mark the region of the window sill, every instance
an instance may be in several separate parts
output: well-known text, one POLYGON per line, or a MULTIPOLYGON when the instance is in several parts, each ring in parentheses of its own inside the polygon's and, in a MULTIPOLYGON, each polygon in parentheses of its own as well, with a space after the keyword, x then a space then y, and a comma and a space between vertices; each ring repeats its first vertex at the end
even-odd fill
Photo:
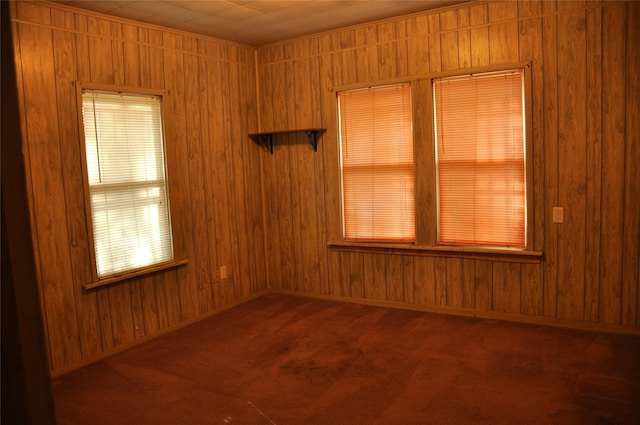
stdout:
POLYGON ((91 290, 99 287, 113 284, 132 279, 142 276, 182 266, 188 263, 187 258, 182 260, 175 260, 133 270, 125 273, 108 277, 82 286, 85 291, 91 290))
POLYGON ((538 263, 542 261, 543 257, 543 253, 539 251, 524 251, 520 250, 483 248, 456 246, 420 246, 408 244, 382 243, 335 242, 332 242, 328 244, 330 250, 336 251, 394 255, 426 256, 437 257, 447 257, 493 261, 525 263, 538 263))

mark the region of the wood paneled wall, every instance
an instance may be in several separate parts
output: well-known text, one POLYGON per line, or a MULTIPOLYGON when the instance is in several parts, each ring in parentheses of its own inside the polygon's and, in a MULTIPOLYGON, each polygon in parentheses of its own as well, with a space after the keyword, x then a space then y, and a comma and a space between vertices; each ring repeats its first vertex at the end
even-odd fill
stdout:
MULTIPOLYGON (((315 154, 302 136, 281 136, 273 154, 261 153, 265 206, 267 273, 270 288, 314 295, 393 303, 402 306, 477 314, 505 313, 525 321, 546 318, 551 322, 638 332, 640 324, 639 272, 640 256, 640 112, 640 61, 639 52, 640 4, 632 2, 481 1, 340 30, 261 47, 258 58, 260 127, 262 131, 317 127, 327 128, 315 154), (409 80, 440 72, 523 62, 532 63, 533 181, 533 248, 545 254, 537 263, 522 263, 444 255, 423 256, 336 250, 328 248, 328 243, 340 240, 340 187, 335 90, 340 87, 373 85, 392 80, 409 80), (552 207, 565 207, 565 221, 561 224, 552 223, 552 207)), ((426 116, 416 115, 416 149, 432 141, 426 116)))
POLYGON ((199 318, 258 294, 266 289, 259 149, 248 141, 247 134, 256 128, 255 48, 117 20, 53 4, 22 2, 11 2, 20 101, 34 242, 51 371, 60 372, 199 318), (176 257, 189 259, 187 266, 84 292, 82 285, 91 283, 91 261, 84 203, 78 116, 75 81, 166 90, 164 109, 169 185, 176 257), (227 266, 228 279, 219 280, 219 267, 227 266))
MULTIPOLYGON (((640 166, 640 53, 640 6, 633 2, 482 1, 334 31, 259 48, 256 63, 255 48, 107 17, 54 4, 22 1, 10 4, 34 243, 51 371, 58 374, 146 338, 155 336, 270 289, 410 307, 481 315, 502 314, 525 321, 545 318, 560 323, 637 332, 640 327, 640 166), (533 248, 544 253, 542 260, 532 263, 443 255, 402 255, 329 249, 328 243, 339 240, 341 219, 335 88, 411 79, 433 73, 520 62, 531 61, 533 118, 533 248), (83 193, 75 81, 166 90, 165 115, 170 196, 177 257, 189 259, 187 266, 88 291, 81 288, 92 279, 83 193), (279 136, 273 156, 249 140, 248 132, 326 127, 316 154, 303 136, 279 136), (553 206, 565 207, 565 223, 552 224, 553 206), (219 267, 228 267, 229 278, 219 280, 219 267)), ((415 116, 417 150, 431 139, 427 115, 415 116)), ((425 89, 423 80, 414 82, 417 92, 425 89)))

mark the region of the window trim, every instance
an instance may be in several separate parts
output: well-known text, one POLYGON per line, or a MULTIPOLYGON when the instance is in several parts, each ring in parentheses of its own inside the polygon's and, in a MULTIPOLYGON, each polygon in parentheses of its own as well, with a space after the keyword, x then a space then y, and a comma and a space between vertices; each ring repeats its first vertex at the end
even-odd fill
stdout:
MULTIPOLYGON (((540 262, 545 254, 534 247, 541 246, 543 241, 534 239, 534 220, 539 221, 544 218, 534 217, 533 134, 532 66, 530 61, 487 66, 419 74, 413 76, 373 81, 337 86, 332 90, 337 96, 337 92, 375 86, 403 83, 410 83, 411 87, 413 122, 415 195, 416 235, 414 243, 378 242, 354 242, 345 240, 341 233, 336 233, 334 229, 341 229, 343 225, 340 212, 335 216, 341 221, 330 227, 329 249, 333 251, 369 252, 392 254, 421 255, 466 258, 483 258, 499 261, 511 258, 527 260, 518 262, 540 262), (436 78, 501 71, 519 68, 524 70, 525 146, 526 248, 483 247, 467 245, 443 245, 438 243, 437 232, 437 211, 435 171, 435 139, 433 119, 434 110, 432 80, 436 78)), ((339 144, 339 131, 336 100, 335 105, 336 133, 336 143, 339 144)), ((336 185, 335 190, 339 193, 341 188, 336 185)), ((341 175, 338 168, 337 175, 341 175)))
MULTIPOLYGON (((86 229, 91 262, 91 282, 83 285, 84 291, 107 285, 120 282, 144 275, 168 269, 182 266, 187 264, 188 260, 178 258, 174 247, 173 259, 106 275, 102 277, 98 276, 92 215, 91 196, 86 155, 86 144, 83 118, 82 114, 83 102, 83 90, 90 90, 120 93, 129 93, 135 95, 149 95, 161 97, 161 109, 164 113, 164 101, 169 91, 164 90, 103 84, 98 84, 75 81, 79 136, 82 181, 86 229)), ((175 248, 175 235, 173 223, 173 212, 172 203, 169 201, 170 217, 169 230, 175 248)), ((167 197, 169 200, 169 176, 168 163, 165 152, 165 180, 167 197)), ((163 119, 163 134, 166 143, 166 134, 165 123, 163 119)))

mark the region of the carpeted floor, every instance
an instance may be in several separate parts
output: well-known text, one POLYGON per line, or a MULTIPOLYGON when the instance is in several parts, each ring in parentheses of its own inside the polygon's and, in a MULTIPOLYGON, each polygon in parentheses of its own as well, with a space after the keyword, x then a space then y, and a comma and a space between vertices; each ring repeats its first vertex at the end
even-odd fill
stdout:
POLYGON ((276 295, 267 295, 59 378, 53 384, 58 425, 263 424, 269 425, 320 424, 324 425, 395 424, 640 424, 640 337, 601 334, 488 320, 467 318, 276 295))

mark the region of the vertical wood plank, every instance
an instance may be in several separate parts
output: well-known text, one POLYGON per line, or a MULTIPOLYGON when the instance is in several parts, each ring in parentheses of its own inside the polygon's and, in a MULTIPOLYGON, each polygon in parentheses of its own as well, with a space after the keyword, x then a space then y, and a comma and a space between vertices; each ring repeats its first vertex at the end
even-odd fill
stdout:
POLYGON ((467 308, 475 308, 475 265, 476 261, 469 259, 463 259, 462 262, 462 307, 467 308))
MULTIPOLYGON (((165 121, 167 162, 169 191, 171 202, 172 224, 178 231, 174 233, 174 249, 178 257, 194 258, 194 237, 191 219, 191 195, 189 190, 184 190, 183 185, 189 181, 188 149, 183 137, 186 132, 185 79, 184 57, 178 50, 182 47, 182 37, 173 34, 163 33, 163 41, 165 49, 164 56, 164 69, 165 83, 171 92, 164 101, 165 107, 165 116, 173 118, 165 121)), ((193 262, 175 271, 179 277, 179 283, 176 288, 180 293, 180 319, 184 320, 196 316, 198 307, 195 264, 193 262)))
POLYGON ((191 204, 201 206, 192 210, 191 218, 194 238, 195 238, 194 249, 193 266, 197 283, 198 297, 198 312, 203 313, 212 309, 211 282, 211 268, 209 262, 209 246, 206 240, 200 239, 208 234, 207 217, 206 212, 209 208, 206 197, 205 178, 205 169, 203 165, 203 158, 202 109, 199 90, 200 82, 198 58, 191 54, 185 53, 183 57, 185 69, 193 71, 185 73, 185 93, 186 143, 188 162, 188 180, 191 204))
POLYGON ((349 253, 349 264, 350 276, 349 280, 351 285, 351 294, 354 298, 358 298, 362 299, 365 298, 364 254, 358 253, 349 253))
POLYGON ((227 266, 227 279, 220 279, 220 294, 222 305, 234 304, 243 291, 244 279, 244 272, 241 268, 238 240, 239 223, 245 217, 240 217, 237 210, 239 203, 238 196, 242 196, 244 188, 238 180, 239 174, 235 165, 234 156, 236 151, 235 146, 234 122, 227 118, 231 116, 235 103, 232 79, 233 72, 231 63, 235 50, 232 46, 221 46, 220 53, 220 89, 223 94, 221 102, 224 134, 225 138, 220 149, 226 165, 226 174, 222 183, 226 188, 227 197, 225 222, 228 227, 229 244, 226 248, 226 257, 220 258, 221 266, 227 266))
POLYGON ((407 58, 408 62, 407 66, 409 75, 423 74, 429 71, 429 61, 428 38, 426 35, 428 31, 427 15, 417 15, 408 18, 406 26, 407 39, 407 58))
POLYGON ((397 255, 388 255, 385 259, 386 292, 385 299, 391 301, 402 302, 405 300, 404 291, 404 277, 402 257, 397 255))
POLYGON ((99 288, 96 292, 98 315, 100 326, 100 336, 103 350, 108 350, 114 347, 115 344, 114 339, 114 335, 111 317, 110 301, 108 288, 99 288))
MULTIPOLYGON (((545 259, 544 288, 544 309, 545 316, 556 317, 557 313, 558 257, 558 235, 557 224, 552 224, 552 207, 558 205, 558 79, 558 71, 556 43, 557 31, 557 19, 555 15, 543 17, 543 65, 544 69, 543 80, 543 88, 545 109, 544 122, 544 152, 546 157, 544 182, 545 188, 545 203, 546 207, 544 218, 545 233, 544 244, 545 259)), ((555 13, 555 3, 549 2, 544 2, 544 13, 555 13)))
POLYGON ((435 305, 446 306, 449 294, 447 292, 447 276, 446 259, 437 257, 435 259, 434 267, 435 275, 434 273, 435 291, 435 305))
MULTIPOLYGON (((458 62, 460 68, 467 68, 471 67, 471 34, 469 29, 463 30, 457 32, 458 42, 458 49, 459 55, 458 62)), ((458 28, 468 28, 470 23, 470 12, 469 8, 461 8, 457 10, 457 24, 458 28)))
POLYGON ((328 288, 329 292, 328 295, 339 296, 350 296, 349 276, 348 253, 333 251, 329 251, 328 256, 328 288))
POLYGON ((130 287, 134 282, 130 281, 109 287, 109 309, 111 313, 111 322, 113 334, 114 346, 122 345, 130 342, 135 339, 133 316, 132 311, 133 311, 130 287))
POLYGON ((351 268, 350 264, 351 258, 350 254, 347 252, 340 252, 338 260, 339 262, 340 273, 337 292, 336 295, 348 297, 352 295, 352 282, 351 268))
MULTIPOLYGON (((143 289, 144 299, 148 299, 148 302, 144 303, 148 312, 149 308, 152 314, 156 312, 158 330, 166 329, 169 325, 169 311, 166 298, 166 274, 159 274, 154 277, 152 282, 150 283, 154 285, 155 295, 155 304, 157 308, 154 312, 153 305, 153 300, 151 291, 145 291, 148 287, 148 283, 143 283, 142 287, 143 289)), ((144 323, 151 329, 154 324, 152 318, 151 320, 147 319, 144 323)))
POLYGON ((463 280, 462 260, 458 258, 445 258, 446 272, 446 280, 447 306, 461 308, 463 305, 464 296, 462 278, 463 280))
POLYGON ((440 36, 441 57, 442 71, 457 69, 459 68, 458 32, 451 30, 457 28, 457 12, 454 8, 443 12, 439 14, 440 29, 442 32, 440 36))
POLYGON ((235 229, 233 245, 233 256, 230 262, 230 266, 232 270, 228 284, 232 284, 234 291, 234 303, 249 296, 252 291, 252 281, 255 276, 255 263, 251 254, 254 243, 254 238, 251 214, 249 210, 250 200, 252 194, 251 185, 248 179, 248 161, 246 137, 246 129, 243 133, 242 128, 246 128, 246 114, 239 114, 239 110, 245 110, 248 105, 244 102, 243 91, 245 86, 253 84, 252 82, 245 83, 241 82, 242 78, 234 78, 233 76, 241 76, 242 48, 229 46, 229 60, 226 65, 229 77, 228 82, 229 92, 226 114, 229 118, 229 148, 227 152, 228 160, 232 167, 233 173, 233 178, 227 180, 227 184, 234 189, 229 191, 234 195, 233 222, 235 229))
POLYGON ((481 261, 477 260, 475 264, 474 271, 475 303, 475 308, 484 311, 493 311, 493 263, 488 261, 481 261))
MULTIPOLYGON (((324 148, 322 147, 312 154, 313 168, 314 172, 312 178, 314 194, 313 207, 316 218, 314 222, 316 227, 316 243, 314 248, 317 255, 317 274, 318 290, 320 294, 326 295, 330 294, 328 255, 327 241, 328 237, 325 184, 326 180, 324 164, 324 148)), ((326 128, 335 137, 336 132, 335 125, 324 125, 325 102, 335 101, 335 95, 324 98, 328 93, 322 83, 327 76, 323 73, 332 70, 331 66, 324 69, 320 51, 320 40, 315 39, 311 47, 311 52, 316 55, 309 59, 309 66, 311 77, 310 84, 311 88, 310 95, 312 100, 312 126, 326 128)), ((318 143, 326 144, 328 140, 323 136, 318 143)), ((325 37, 322 41, 330 41, 330 37, 325 37)))
POLYGON ((111 30, 111 36, 113 71, 113 82, 117 85, 125 85, 124 56, 122 38, 123 38, 122 29, 122 24, 115 22, 110 22, 111 30))
POLYGON ((355 47, 356 45, 356 37, 355 30, 349 30, 340 32, 340 46, 342 50, 341 57, 341 61, 334 60, 335 64, 341 63, 341 80, 336 79, 335 83, 336 85, 347 84, 352 84, 358 80, 358 68, 362 66, 358 63, 358 54, 355 47))
POLYGON ((385 300, 387 292, 386 285, 386 271, 385 256, 381 254, 363 254, 364 268, 364 295, 366 299, 385 300))
POLYGON ((600 246, 600 234, 602 187, 601 181, 602 165, 602 54, 602 8, 587 9, 586 33, 587 37, 587 50, 586 83, 588 88, 587 97, 587 196, 586 205, 585 278, 584 320, 598 321, 599 310, 600 246))
POLYGON ((419 305, 431 306, 436 304, 435 264, 435 260, 434 257, 415 257, 414 263, 415 277, 415 303, 419 305))
POLYGON ((377 35, 376 42, 378 43, 377 48, 378 62, 377 66, 378 70, 379 79, 389 79, 395 77, 397 74, 397 52, 395 43, 393 43, 395 36, 394 22, 386 22, 376 25, 375 31, 377 35))
POLYGON ((413 304, 415 303, 415 289, 416 285, 415 272, 415 257, 409 256, 402 256, 403 282, 404 303, 413 304))
POLYGON ((356 51, 356 61, 357 81, 364 82, 374 81, 379 79, 379 56, 377 44, 377 32, 375 26, 372 25, 364 27, 360 27, 355 29, 356 51))
POLYGON ((88 31, 92 34, 89 38, 89 55, 91 74, 91 81, 95 83, 110 84, 114 84, 113 55, 111 42, 109 38, 111 29, 109 22, 104 20, 93 17, 87 17, 87 23, 88 31))
POLYGON ((603 8, 602 39, 603 59, 602 106, 602 194, 601 229, 599 319, 605 323, 620 323, 621 318, 622 264, 623 233, 624 219, 623 205, 620 201, 624 199, 624 162, 625 136, 624 132, 625 118, 624 105, 619 99, 625 99, 625 70, 624 63, 626 58, 625 47, 625 4, 617 4, 603 8))
MULTIPOLYGON (((622 325, 634 326, 640 317, 638 303, 640 292, 640 275, 637 266, 640 262, 640 199, 636 189, 640 187, 640 169, 637 165, 640 161, 640 101, 637 94, 640 93, 640 52, 627 42, 626 75, 627 80, 626 95, 626 112, 625 177, 624 243, 623 250, 622 325)), ((640 5, 631 2, 627 4, 626 40, 640 40, 640 32, 637 27, 640 22, 640 5)))
POLYGON ((558 32, 558 107, 559 111, 558 130, 559 161, 562 165, 559 170, 559 201, 565 207, 563 224, 558 227, 559 248, 558 255, 558 317, 582 320, 584 313, 585 248, 586 170, 584 165, 586 161, 586 107, 585 103, 586 93, 585 49, 586 43, 584 29, 586 24, 584 11, 563 14, 558 15, 558 27, 563 29, 558 32))
MULTIPOLYGON (((544 171, 545 165, 544 142, 544 102, 542 22, 542 18, 519 20, 519 61, 524 62, 531 62, 531 67, 527 70, 531 79, 531 99, 532 139, 527 141, 532 147, 533 158, 527 158, 527 162, 533 162, 533 180, 528 187, 532 189, 532 197, 527 200, 533 203, 533 215, 527 218, 528 226, 533 226, 533 241, 527 241, 528 246, 535 250, 542 251, 544 239, 544 226, 538 224, 544 223, 545 201, 544 171)), ((526 1, 519 3, 518 12, 520 17, 535 16, 542 14, 542 1, 526 1)))
POLYGON ((223 281, 219 280, 219 268, 230 264, 231 252, 231 231, 228 218, 229 212, 229 195, 226 183, 226 177, 229 173, 227 169, 226 142, 228 138, 228 133, 225 125, 224 106, 224 99, 226 95, 223 83, 227 79, 222 63, 219 57, 219 46, 215 44, 206 44, 205 48, 209 59, 207 63, 207 86, 219 89, 207 91, 207 99, 209 114, 210 141, 208 145, 210 163, 215 165, 215 172, 209 173, 211 187, 210 191, 211 205, 215 227, 213 234, 214 240, 211 246, 216 262, 210 266, 215 270, 216 281, 213 288, 214 305, 219 306, 228 305, 229 301, 227 294, 228 280, 223 281))
POLYGON ((488 12, 489 22, 493 23, 489 28, 489 60, 490 64, 503 64, 516 62, 518 57, 518 25, 516 21, 518 3, 512 1, 488 2, 488 12))
POLYGON ((488 22, 488 9, 485 3, 472 5, 470 8, 470 23, 472 27, 470 31, 471 59, 472 66, 477 67, 485 66, 489 65, 489 31, 488 27, 484 25, 488 22))
POLYGON ((408 75, 408 52, 407 29, 407 23, 405 19, 394 23, 395 32, 393 37, 398 41, 394 41, 392 49, 396 52, 396 69, 395 76, 400 77, 408 75))
POLYGON ((325 217, 326 237, 328 242, 342 240, 342 234, 341 199, 339 150, 337 114, 337 100, 334 87, 341 82, 342 68, 342 59, 341 55, 329 53, 337 42, 336 37, 325 40, 321 45, 321 53, 325 53, 320 57, 320 80, 322 87, 320 92, 322 104, 321 108, 322 116, 321 120, 327 131, 323 134, 319 151, 322 155, 322 169, 324 174, 323 189, 325 205, 325 217))
POLYGON ((206 242, 207 247, 209 274, 205 281, 197 283, 203 287, 203 293, 199 295, 199 299, 202 313, 216 308, 219 294, 217 282, 218 272, 218 258, 215 245, 217 229, 214 207, 214 179, 212 175, 217 166, 212 160, 212 135, 214 131, 210 127, 214 121, 213 116, 216 112, 210 109, 209 88, 208 84, 209 75, 212 71, 211 67, 215 67, 215 62, 207 56, 211 41, 200 41, 198 46, 199 52, 202 56, 198 57, 199 106, 202 112, 200 115, 201 119, 202 133, 201 146, 203 180, 204 182, 206 242))
POLYGON ((164 283, 164 293, 157 292, 158 301, 158 305, 163 307, 159 319, 160 317, 161 328, 172 327, 181 321, 182 312, 181 307, 182 303, 181 298, 182 294, 179 288, 180 284, 178 272, 174 269, 173 269, 168 272, 159 275, 160 280, 164 283))
MULTIPOLYGON (((102 351, 100 336, 96 295, 94 292, 84 293, 81 286, 92 281, 91 265, 93 260, 90 255, 89 241, 86 223, 83 175, 80 171, 80 163, 85 160, 81 155, 78 133, 78 113, 64 115, 58 114, 58 127, 60 136, 61 170, 64 181, 64 192, 68 227, 69 249, 72 273, 69 280, 75 293, 80 345, 82 358, 92 358, 102 351)), ((53 38, 54 67, 56 78, 56 92, 57 110, 62 111, 76 111, 78 107, 76 99, 76 92, 73 83, 77 78, 76 51, 76 39, 73 32, 57 30, 52 32, 53 38)), ((75 26, 74 15, 68 12, 52 10, 51 18, 53 25, 73 30, 75 26)))
POLYGON ((505 263, 495 262, 493 265, 493 310, 498 312, 513 313, 520 313, 521 284, 521 265, 518 263, 505 263))
POLYGON ((153 335, 160 329, 158 305, 156 291, 156 284, 154 276, 145 276, 140 281, 140 295, 143 324, 144 335, 153 335))
MULTIPOLYGON (((283 289, 291 290, 295 288, 295 270, 294 257, 292 212, 291 188, 292 181, 289 167, 290 161, 288 160, 289 150, 283 145, 278 147, 274 147, 274 158, 277 162, 276 169, 276 173, 278 192, 279 196, 278 200, 280 232, 282 268, 283 289)), ((280 72, 276 71, 276 75, 281 74, 275 81, 274 90, 274 94, 277 101, 278 108, 285 107, 286 101, 279 93, 283 92, 285 82, 283 72, 284 66, 279 64, 280 72)))
MULTIPOLYGON (((317 90, 320 102, 320 121, 327 130, 323 136, 316 160, 316 167, 319 171, 316 190, 321 204, 318 223, 320 239, 319 251, 325 259, 326 265, 327 280, 325 288, 326 293, 335 294, 337 289, 334 283, 336 262, 337 255, 327 249, 327 243, 337 237, 340 225, 340 219, 339 192, 335 185, 338 180, 338 168, 334 158, 337 158, 337 124, 335 116, 330 113, 335 110, 337 101, 333 89, 335 76, 334 75, 334 60, 338 56, 332 53, 336 37, 327 35, 320 38, 318 44, 319 55, 317 60, 318 72, 318 86, 317 90)), ((342 281, 339 289, 344 287, 342 281)))
POLYGON ((520 313, 523 314, 540 316, 544 314, 543 298, 542 265, 538 264, 521 264, 521 275, 521 308, 520 313))
POLYGON ((428 41, 429 60, 430 66, 430 72, 438 72, 442 70, 441 49, 440 23, 439 14, 433 13, 428 16, 428 30, 429 34, 428 41))

